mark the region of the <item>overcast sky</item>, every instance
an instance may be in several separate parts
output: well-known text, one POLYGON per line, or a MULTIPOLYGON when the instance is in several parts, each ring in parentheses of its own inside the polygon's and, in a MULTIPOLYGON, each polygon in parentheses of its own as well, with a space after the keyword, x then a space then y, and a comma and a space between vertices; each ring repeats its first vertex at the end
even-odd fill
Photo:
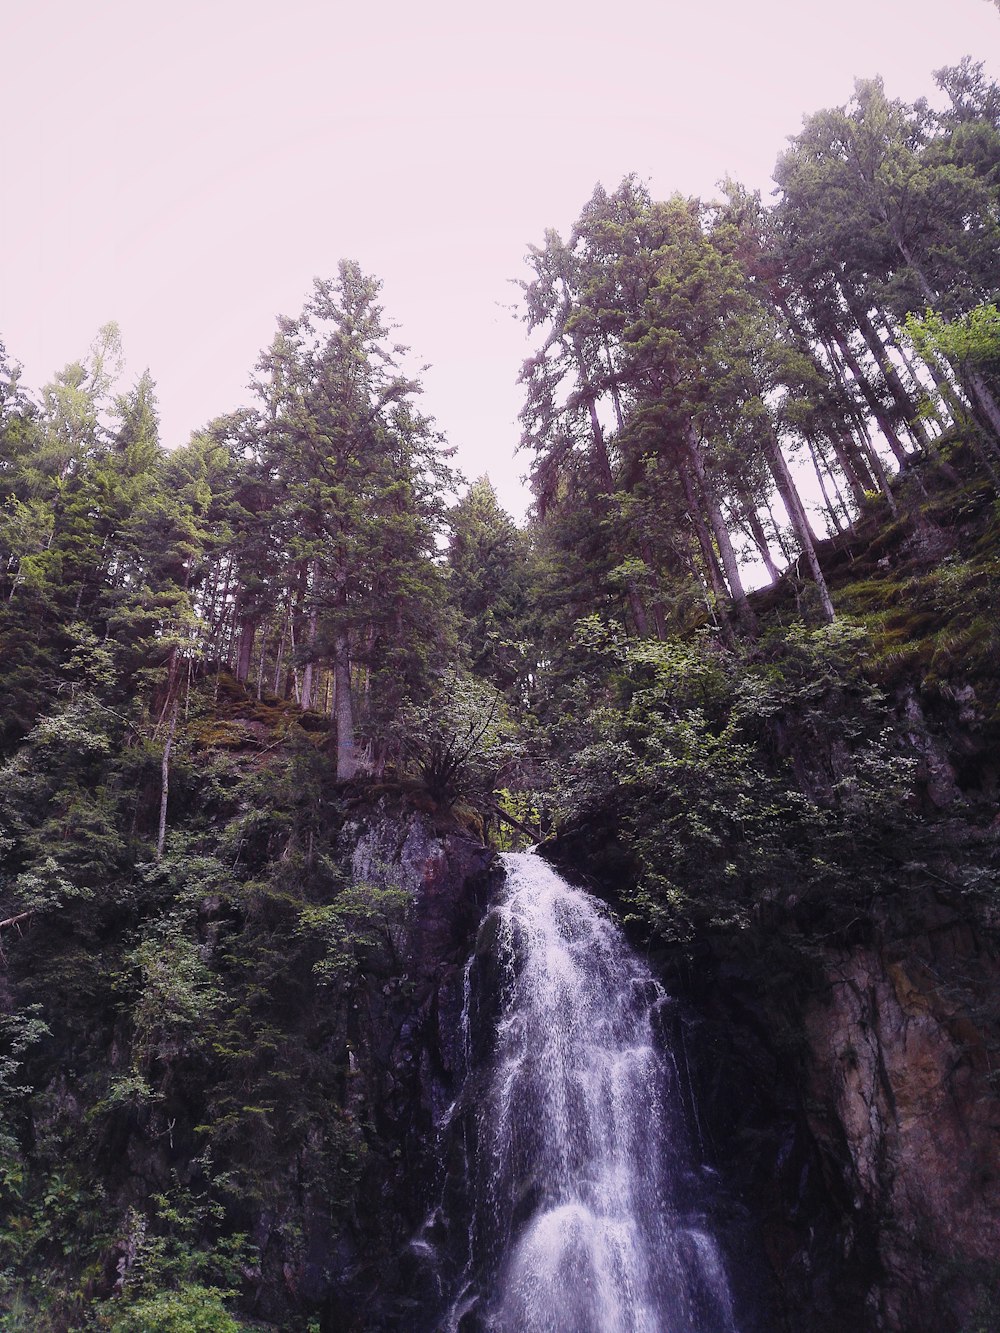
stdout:
POLYGON ((0 337, 34 389, 86 350, 100 325, 112 318, 121 325, 131 381, 148 365, 158 386, 164 443, 175 445, 214 416, 244 402, 253 362, 272 336, 276 314, 298 312, 316 275, 334 275, 339 257, 354 258, 383 281, 383 306, 421 362, 430 362, 423 407, 437 417, 469 479, 487 470, 510 509, 523 512, 525 458, 513 458, 524 333, 510 312, 526 250, 550 225, 567 230, 599 180, 611 189, 630 171, 648 180, 656 196, 678 191, 709 196, 725 173, 768 191, 775 157, 807 112, 848 101, 855 77, 883 73, 890 95, 911 99, 934 90, 930 71, 970 53, 1000 78, 1000 14, 987 0, 712 0, 683 4, 670 0, 503 0, 492 4, 339 0, 1 0, 0 120, 5 151, 0 181, 0 337))

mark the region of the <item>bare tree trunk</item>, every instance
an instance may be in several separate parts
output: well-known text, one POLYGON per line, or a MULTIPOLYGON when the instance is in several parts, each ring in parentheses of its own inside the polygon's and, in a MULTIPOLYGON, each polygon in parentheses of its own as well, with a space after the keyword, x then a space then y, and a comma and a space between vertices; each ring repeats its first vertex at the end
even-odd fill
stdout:
POLYGON ((963 374, 976 401, 997 440, 1000 441, 1000 406, 989 389, 981 372, 976 367, 969 367, 963 374))
POLYGON ((835 618, 835 612, 816 552, 813 534, 798 491, 776 438, 769 433, 766 443, 766 453, 777 487, 808 562, 819 593, 824 619, 830 624, 835 618))
POLYGON ((791 564, 796 556, 789 546, 781 527, 775 517, 769 498, 765 496, 764 505, 770 520, 776 543, 787 566, 791 564))
POLYGON ((776 583, 780 579, 781 574, 772 557, 766 535, 752 500, 748 500, 742 507, 750 532, 772 583, 776 583))
POLYGON ((309 584, 310 562, 304 559, 297 562, 295 589, 290 604, 288 621, 289 643, 289 669, 286 679, 284 695, 285 699, 294 697, 296 703, 301 706, 302 692, 302 684, 297 659, 298 647, 296 631, 297 624, 301 629, 301 611, 307 597, 309 584))
MULTIPOLYGON (((868 490, 875 491, 876 483, 869 473, 867 476, 868 485, 865 485, 853 458, 845 448, 844 440, 839 431, 834 428, 829 431, 828 437, 843 476, 851 493, 856 506, 860 510, 865 504, 868 490)), ((868 473, 867 463, 864 470, 868 473)))
MULTIPOLYGON (((233 569, 233 561, 231 557, 226 561, 225 575, 218 613, 218 656, 220 661, 229 666, 228 651, 229 630, 231 618, 229 600, 233 569)), ((232 608, 233 614, 236 608, 232 608)))
POLYGON ((688 422, 685 428, 685 440, 687 447, 687 455, 705 501, 705 507, 716 543, 740 626, 749 635, 755 632, 755 619, 747 601, 729 532, 711 482, 707 475, 694 423, 688 422))
POLYGON ((895 517, 899 512, 892 489, 880 457, 871 440, 863 413, 850 392, 841 366, 830 343, 824 343, 831 364, 840 378, 844 394, 857 428, 860 442, 860 453, 871 473, 873 490, 877 487, 880 492, 885 495, 890 512, 895 517))
POLYGON ((310 655, 304 667, 303 672, 301 698, 301 706, 304 711, 309 709, 313 703, 313 689, 315 674, 315 665, 312 655, 314 651, 317 634, 317 625, 318 613, 315 606, 310 612, 307 624, 307 649, 310 655))
POLYGON ((721 614, 720 624, 727 642, 733 642, 732 630, 725 613, 725 608, 730 599, 717 559, 711 537, 703 516, 703 508, 696 493, 693 480, 689 471, 683 464, 679 464, 678 469, 685 495, 688 515, 694 528, 701 554, 707 582, 715 602, 715 607, 721 614))
POLYGON ((164 747, 161 764, 161 794, 156 855, 156 861, 162 859, 166 837, 170 757, 175 733, 179 707, 179 694, 175 693, 167 736, 164 747))
POLYGON ((849 288, 849 284, 841 277, 839 284, 849 310, 885 380, 886 384, 900 414, 906 422, 908 430, 918 447, 926 448, 929 442, 925 429, 917 414, 916 409, 864 307, 864 302, 849 288))
POLYGON ((851 348, 848 341, 837 327, 833 326, 830 331, 849 369, 883 436, 900 465, 905 464, 908 454, 851 348))
POLYGON ((221 577, 222 561, 214 562, 210 587, 206 589, 206 594, 204 602, 203 617, 208 626, 208 639, 210 644, 214 638, 216 625, 216 609, 219 593, 219 589, 221 577))
POLYGON ((252 619, 246 618, 241 621, 236 663, 236 678, 244 686, 249 678, 251 663, 257 628, 256 622, 252 619))
POLYGON ((829 465, 829 454, 823 443, 829 444, 828 439, 824 442, 818 438, 813 440, 811 444, 823 465, 828 479, 833 488, 838 513, 843 519, 843 523, 837 525, 843 528, 851 526, 852 519, 850 506, 839 483, 836 470, 829 465))
POLYGON ((829 371, 838 390, 838 405, 843 407, 847 423, 842 431, 835 426, 830 433, 837 455, 859 508, 866 502, 866 492, 874 492, 878 486, 876 475, 871 469, 867 450, 864 443, 860 443, 850 431, 849 424, 852 419, 861 432, 863 441, 867 441, 867 433, 861 411, 850 388, 843 365, 829 340, 823 336, 821 341, 829 366, 829 371))
MULTIPOLYGON (((882 343, 878 333, 871 321, 865 316, 869 332, 865 334, 870 346, 881 345, 885 365, 883 371, 899 406, 906 405, 906 417, 912 436, 928 455, 938 472, 951 484, 957 484, 959 479, 955 470, 943 457, 937 445, 935 437, 920 418, 915 405, 893 364, 888 352, 889 345, 896 349, 921 395, 926 397, 926 393, 908 356, 895 337, 885 313, 876 305, 876 311, 885 330, 886 343, 882 343)), ((941 416, 934 409, 933 414, 937 429, 941 427, 941 416)), ((926 490, 921 484, 921 489, 926 496, 926 490)))
POLYGON ((606 334, 602 333, 602 339, 608 370, 608 383, 610 388, 618 432, 620 436, 624 429, 624 421, 619 389, 615 374, 610 350, 606 334))
MULTIPOLYGON (((895 351, 905 367, 915 390, 923 396, 929 399, 929 389, 907 347, 901 343, 888 313, 878 302, 872 302, 878 323, 883 333, 887 347, 895 351)), ((934 420, 941 429, 946 425, 936 405, 930 400, 930 408, 934 420)), ((940 386, 932 368, 925 362, 925 374, 930 374, 931 382, 940 390, 940 386)))
POLYGON ((265 633, 262 640, 258 663, 257 677, 256 682, 256 697, 259 702, 262 697, 263 682, 267 644, 267 628, 265 628, 265 633))
POLYGON ((284 654, 285 644, 289 626, 290 609, 286 606, 286 614, 282 623, 282 627, 276 653, 272 692, 276 698, 279 692, 282 664, 284 654))
MULTIPOLYGON (((967 385, 972 398, 994 438, 994 452, 1000 443, 1000 407, 979 371, 973 367, 960 374, 967 385)), ((918 281, 929 307, 936 308, 936 296, 922 269, 913 256, 908 244, 904 242, 896 228, 892 228, 893 237, 902 256, 918 281)))
POLYGON ((338 781, 347 781, 354 777, 358 768, 354 727, 348 638, 345 632, 337 636, 334 665, 335 685, 336 758, 336 776, 338 781))
POLYGON ((842 532, 843 528, 838 515, 829 495, 824 474, 826 470, 821 461, 815 442, 810 434, 806 434, 805 438, 815 474, 819 484, 825 508, 834 529, 838 534, 842 532))
MULTIPOLYGON (((843 406, 850 417, 858 415, 855 399, 848 384, 843 365, 835 353, 829 337, 823 331, 815 312, 811 314, 812 332, 786 301, 781 300, 781 307, 798 342, 799 349, 807 356, 823 380, 832 379, 835 390, 834 403, 843 406), (818 354, 819 347, 826 356, 826 365, 818 354)), ((876 482, 867 465, 863 451, 848 429, 841 431, 834 422, 828 433, 837 459, 859 509, 864 505, 867 491, 875 490, 876 482)))
POLYGON ((929 350, 923 359, 955 426, 964 426, 970 422, 970 406, 963 396, 962 392, 949 372, 950 368, 944 358, 940 359, 929 350))
POLYGON ((286 676, 284 695, 286 699, 294 698, 296 703, 300 702, 301 697, 299 675, 295 659, 296 649, 294 614, 289 620, 289 632, 290 664, 286 676))

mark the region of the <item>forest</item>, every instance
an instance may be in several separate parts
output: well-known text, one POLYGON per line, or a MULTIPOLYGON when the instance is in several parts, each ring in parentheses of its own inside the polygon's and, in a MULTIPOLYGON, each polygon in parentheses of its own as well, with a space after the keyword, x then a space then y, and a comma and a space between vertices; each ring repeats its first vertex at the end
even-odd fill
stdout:
MULTIPOLYGON (((734 968, 774 1014, 814 988, 828 949, 863 947, 950 914, 996 959, 1000 703, 1000 88, 972 58, 936 72, 933 99, 892 101, 878 78, 859 82, 845 105, 812 113, 778 157, 770 200, 726 180, 716 199, 654 198, 637 176, 592 192, 567 237, 551 229, 530 251, 518 305, 525 332, 520 447, 534 501, 523 526, 504 512, 487 477, 461 479, 381 304, 379 281, 348 259, 314 285, 253 366, 253 406, 223 412, 184 443, 160 439, 154 376, 120 387, 121 335, 113 323, 38 392, 23 384, 14 347, 0 353, 0 1330, 211 1330, 423 1328, 387 1277, 416 1210, 404 1075, 391 1072, 392 1029, 420 989, 407 954, 409 895, 392 874, 352 874, 359 827, 388 811, 496 851, 548 840, 567 864, 584 857, 634 936, 668 976, 734 968)), ((977 1333, 1000 1326, 998 1270, 963 1237, 914 1283, 939 1329, 977 1333)), ((935 983, 973 1035, 962 1039, 989 1072, 1000 1051, 1000 1004, 991 971, 955 954, 935 983)), ((781 1278, 783 1327, 837 1328, 802 1318, 805 1286, 781 1278)), ((924 1328, 910 1311, 876 1324, 869 1296, 860 1328, 924 1328)), ((802 1034, 787 1015, 775 1046, 791 1066, 802 1034)), ((869 1294, 893 1267, 884 1250, 865 1280, 869 1294)))

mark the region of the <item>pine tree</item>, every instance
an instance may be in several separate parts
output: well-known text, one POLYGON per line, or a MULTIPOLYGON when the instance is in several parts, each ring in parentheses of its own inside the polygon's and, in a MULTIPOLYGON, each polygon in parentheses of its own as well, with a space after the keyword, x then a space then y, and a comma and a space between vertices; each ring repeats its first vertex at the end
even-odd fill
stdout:
POLYGON ((256 472, 269 495, 268 519, 282 563, 293 686, 303 709, 313 708, 329 693, 340 779, 350 778, 361 765, 357 727, 363 727, 375 767, 385 760, 380 738, 385 724, 406 698, 421 689, 448 639, 435 541, 443 516, 442 490, 450 481, 439 434, 414 404, 420 385, 400 372, 398 358, 406 349, 391 343, 378 301, 379 283, 345 260, 335 280, 318 281, 299 318, 281 320, 273 345, 260 361, 257 392, 262 404, 246 443, 256 451, 256 472))

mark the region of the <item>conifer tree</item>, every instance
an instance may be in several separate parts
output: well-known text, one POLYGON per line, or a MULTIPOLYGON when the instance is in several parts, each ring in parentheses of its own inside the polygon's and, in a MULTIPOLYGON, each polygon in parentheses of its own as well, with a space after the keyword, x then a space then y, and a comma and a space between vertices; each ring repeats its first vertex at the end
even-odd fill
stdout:
POLYGON ((380 728, 410 694, 419 690, 447 642, 448 626, 441 612, 441 572, 435 560, 435 536, 443 519, 443 490, 450 480, 440 436, 414 403, 421 386, 401 372, 398 359, 405 349, 391 342, 378 300, 379 283, 345 260, 335 280, 319 280, 298 318, 281 320, 275 340, 258 365, 257 393, 262 405, 245 439, 256 455, 257 474, 268 494, 268 519, 281 560, 295 688, 301 707, 328 706, 334 720, 338 777, 351 778, 362 762, 357 736, 360 723, 370 744, 370 763, 381 764, 380 728))

